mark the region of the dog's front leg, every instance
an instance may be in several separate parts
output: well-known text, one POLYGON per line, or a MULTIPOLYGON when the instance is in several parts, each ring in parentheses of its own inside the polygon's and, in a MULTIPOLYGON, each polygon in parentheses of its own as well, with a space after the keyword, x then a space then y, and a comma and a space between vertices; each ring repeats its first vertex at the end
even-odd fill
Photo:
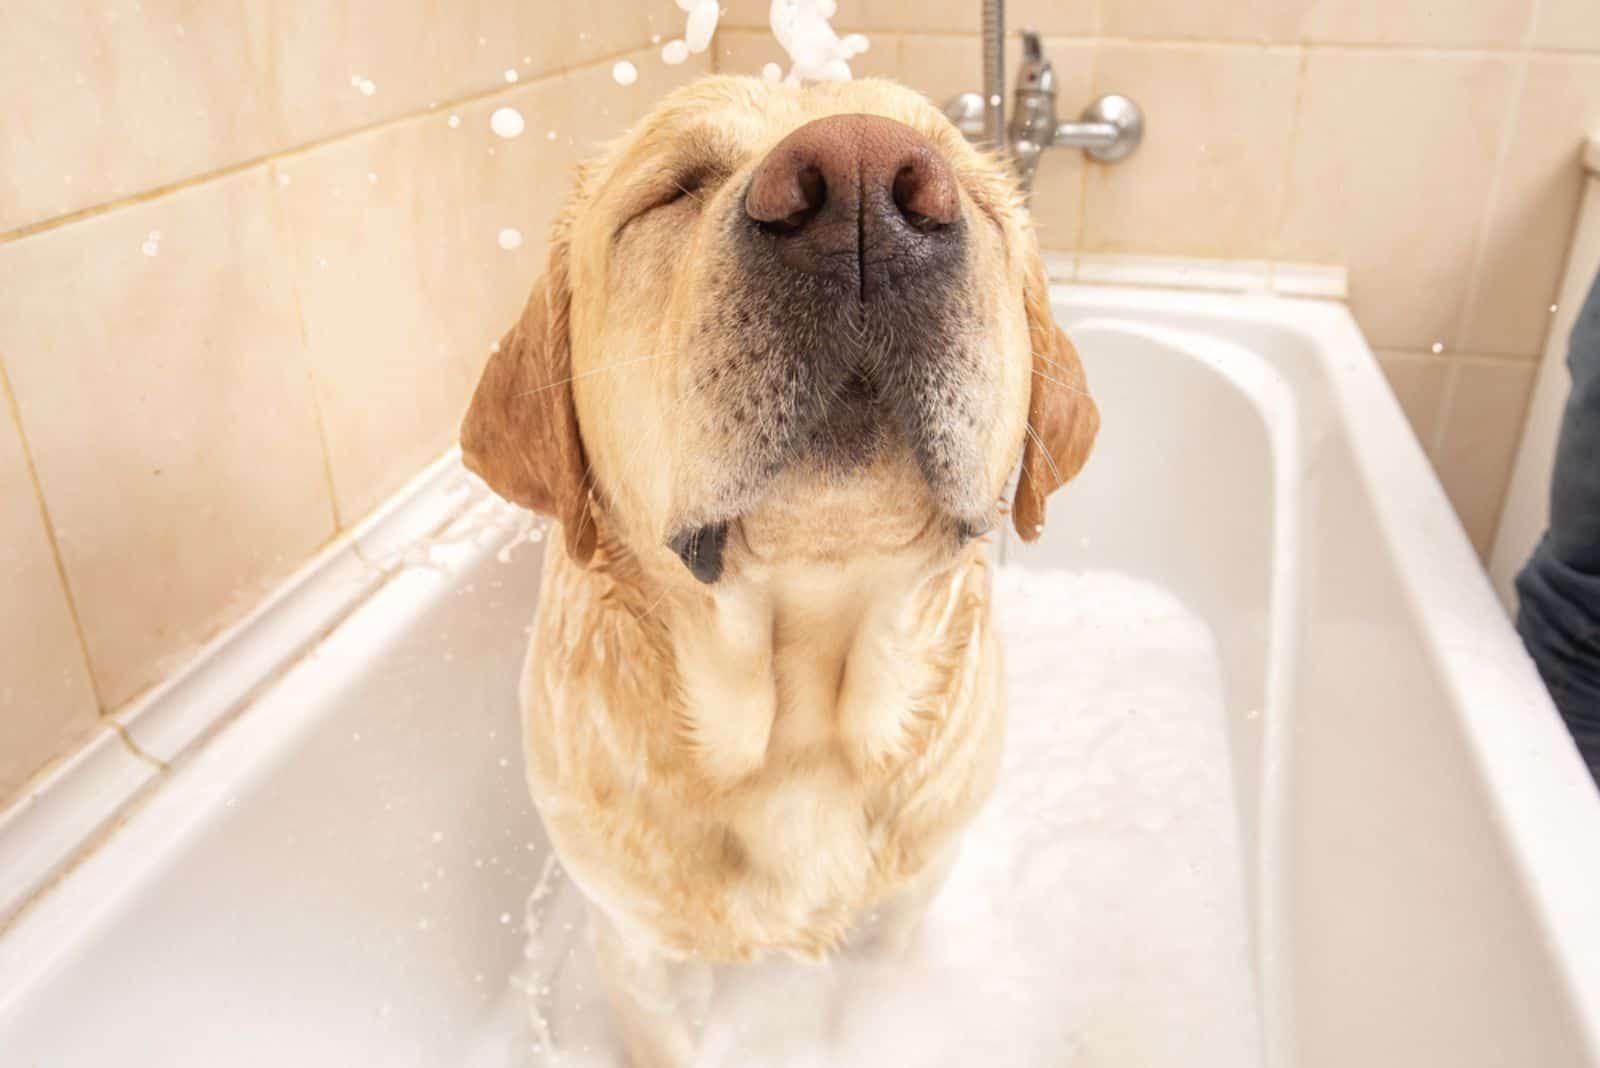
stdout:
POLYGON ((591 906, 589 930, 597 964, 611 1004, 613 1016, 632 1068, 687 1068, 693 1061, 711 994, 711 975, 707 965, 674 961, 641 940, 626 937, 602 910, 591 906))

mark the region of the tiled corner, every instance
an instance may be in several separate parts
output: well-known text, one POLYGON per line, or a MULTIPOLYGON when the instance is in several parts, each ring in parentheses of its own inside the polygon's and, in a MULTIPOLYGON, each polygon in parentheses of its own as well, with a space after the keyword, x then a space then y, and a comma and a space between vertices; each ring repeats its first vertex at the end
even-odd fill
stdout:
POLYGON ((1479 223, 1488 204, 1493 172, 1509 114, 1514 61, 1508 57, 1459 54, 1314 49, 1308 57, 1277 257, 1349 266, 1352 308, 1372 345, 1421 352, 1454 338, 1467 295, 1479 223))
POLYGON ((1447 387, 1445 406, 1432 458, 1441 481, 1480 556, 1485 558, 1492 544, 1518 442, 1536 368, 1531 362, 1458 357, 1450 363, 1453 382, 1447 387))
POLYGON ((1436 48, 1512 49, 1520 45, 1528 29, 1533 6, 1528 0, 1471 0, 1467 2, 1443 3, 1438 0, 1312 0, 1305 8, 1301 30, 1303 40, 1320 43, 1344 44, 1409 45, 1436 48))
POLYGON ((264 588, 306 559, 335 529, 283 235, 275 221, 265 167, 255 169, 0 246, 0 346, 74 599, 101 701, 113 709, 165 674, 165 668, 242 612, 264 588))
POLYGON ((1534 47, 1543 49, 1581 51, 1600 54, 1600 5, 1591 0, 1540 0, 1532 42, 1534 47))
POLYGON ((1235 46, 1105 43, 1097 51, 1093 95, 1116 91, 1134 98, 1146 112, 1147 126, 1139 152, 1115 164, 1087 164, 1082 245, 1090 252, 1144 252, 1207 257, 1262 258, 1270 254, 1272 230, 1283 199, 1284 166, 1293 124, 1300 56, 1296 49, 1235 46))
POLYGON ((1600 130, 1600 56, 1537 56, 1530 58, 1496 192, 1485 225, 1485 243, 1458 344, 1464 351, 1534 357, 1541 351, 1579 203, 1584 173, 1581 158, 1587 133, 1600 130))
POLYGON ((261 155, 268 143, 258 88, 261 60, 250 47, 245 3, 239 0, 200 4, 174 0, 85 4, 22 0, 0 16, 0 98, 8 102, 0 111, 0 233, 176 182, 261 155))
POLYGON ((343 140, 276 164, 277 197, 291 237, 307 345, 328 445, 328 459, 341 525, 352 524, 452 442, 470 390, 465 325, 480 306, 481 272, 494 262, 497 234, 469 232, 463 218, 466 176, 474 154, 485 150, 481 140, 437 112, 343 140))
POLYGON ((0 500, 7 503, 0 510, 0 603, 22 609, 0 613, 0 647, 5 650, 6 669, 0 680, 0 809, 37 769, 88 737, 98 723, 98 709, 87 666, 18 431, 12 420, 4 384, 0 381, 0 500))
POLYGON ((1449 359, 1427 353, 1380 351, 1377 355, 1379 363, 1415 434, 1425 450, 1430 449, 1436 440, 1451 365, 1449 359))
POLYGON ((1191 0, 1102 0, 1104 31, 1108 37, 1136 38, 1229 40, 1268 43, 1286 43, 1298 40, 1307 13, 1316 0, 1208 0, 1202 3, 1191 0))

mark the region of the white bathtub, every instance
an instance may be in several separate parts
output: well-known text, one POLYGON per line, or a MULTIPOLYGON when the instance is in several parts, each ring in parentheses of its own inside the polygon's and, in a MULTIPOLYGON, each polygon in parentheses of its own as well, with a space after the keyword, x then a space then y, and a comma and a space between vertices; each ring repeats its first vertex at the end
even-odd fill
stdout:
MULTIPOLYGON (((1356 327, 1341 305, 1272 297, 1058 286, 1057 311, 1077 340, 1105 417, 1096 459, 1058 501, 1041 544, 997 550, 1025 566, 1113 569, 1151 580, 1177 596, 1212 627, 1223 677, 1241 860, 1239 909, 1249 928, 1264 1064, 1288 1066, 1580 1066, 1600 1063, 1600 804, 1356 327)), ((0 1065, 463 1065, 517 1063, 522 1048, 506 983, 520 963, 522 902, 542 869, 545 848, 520 780, 514 683, 537 584, 539 547, 528 544, 518 517, 445 465, 418 482, 405 506, 306 572, 292 590, 223 642, 203 668, 124 718, 129 736, 173 766, 136 772, 115 746, 71 763, 0 823, 0 910, 32 893, 0 938, 0 1065), (400 514, 457 514, 425 553, 395 549, 400 514), (394 567, 382 576, 360 561, 380 551, 394 567), (68 865, 86 831, 104 840, 68 865), (338 621, 307 656, 290 656, 338 621)))

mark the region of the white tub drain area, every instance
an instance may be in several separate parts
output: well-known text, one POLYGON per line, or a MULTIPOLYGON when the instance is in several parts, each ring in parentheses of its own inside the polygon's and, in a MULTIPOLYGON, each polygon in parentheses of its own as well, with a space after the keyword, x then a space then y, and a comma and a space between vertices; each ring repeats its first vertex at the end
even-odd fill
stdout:
MULTIPOLYGON (((1160 587, 1123 575, 1000 568, 996 578, 996 607, 1006 650, 1010 712, 1004 762, 997 792, 966 837, 960 860, 907 961, 887 962, 842 958, 825 967, 778 961, 719 975, 700 1063, 707 1066, 1072 1066, 1076 1068, 1235 1068, 1259 1064, 1257 1012, 1240 885, 1241 870, 1221 683, 1213 641, 1205 624, 1160 587)), ((557 870, 529 910, 531 961, 497 1015, 508 1033, 487 1038, 474 1064, 622 1065, 584 937, 582 904, 557 870)))

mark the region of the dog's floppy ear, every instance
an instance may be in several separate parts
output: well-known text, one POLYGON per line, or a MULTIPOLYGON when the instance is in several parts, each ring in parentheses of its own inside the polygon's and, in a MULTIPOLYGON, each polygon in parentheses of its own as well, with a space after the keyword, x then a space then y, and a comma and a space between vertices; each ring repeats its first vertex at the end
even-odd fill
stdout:
POLYGON ((586 478, 587 467, 573 397, 569 330, 570 300, 565 236, 557 233, 545 274, 535 285, 521 317, 492 352, 462 424, 460 437, 464 463, 497 493, 512 503, 555 517, 562 524, 568 554, 579 564, 587 564, 594 552, 596 533, 586 478))
POLYGON ((1014 528, 1025 542, 1035 541, 1043 529, 1046 497, 1077 474, 1089 457, 1099 425, 1099 412, 1088 390, 1083 368, 1073 345, 1055 323, 1049 305, 1048 288, 1043 263, 1035 256, 1026 277, 1024 297, 1032 355, 1028 424, 1019 480, 1012 508, 1014 528))

